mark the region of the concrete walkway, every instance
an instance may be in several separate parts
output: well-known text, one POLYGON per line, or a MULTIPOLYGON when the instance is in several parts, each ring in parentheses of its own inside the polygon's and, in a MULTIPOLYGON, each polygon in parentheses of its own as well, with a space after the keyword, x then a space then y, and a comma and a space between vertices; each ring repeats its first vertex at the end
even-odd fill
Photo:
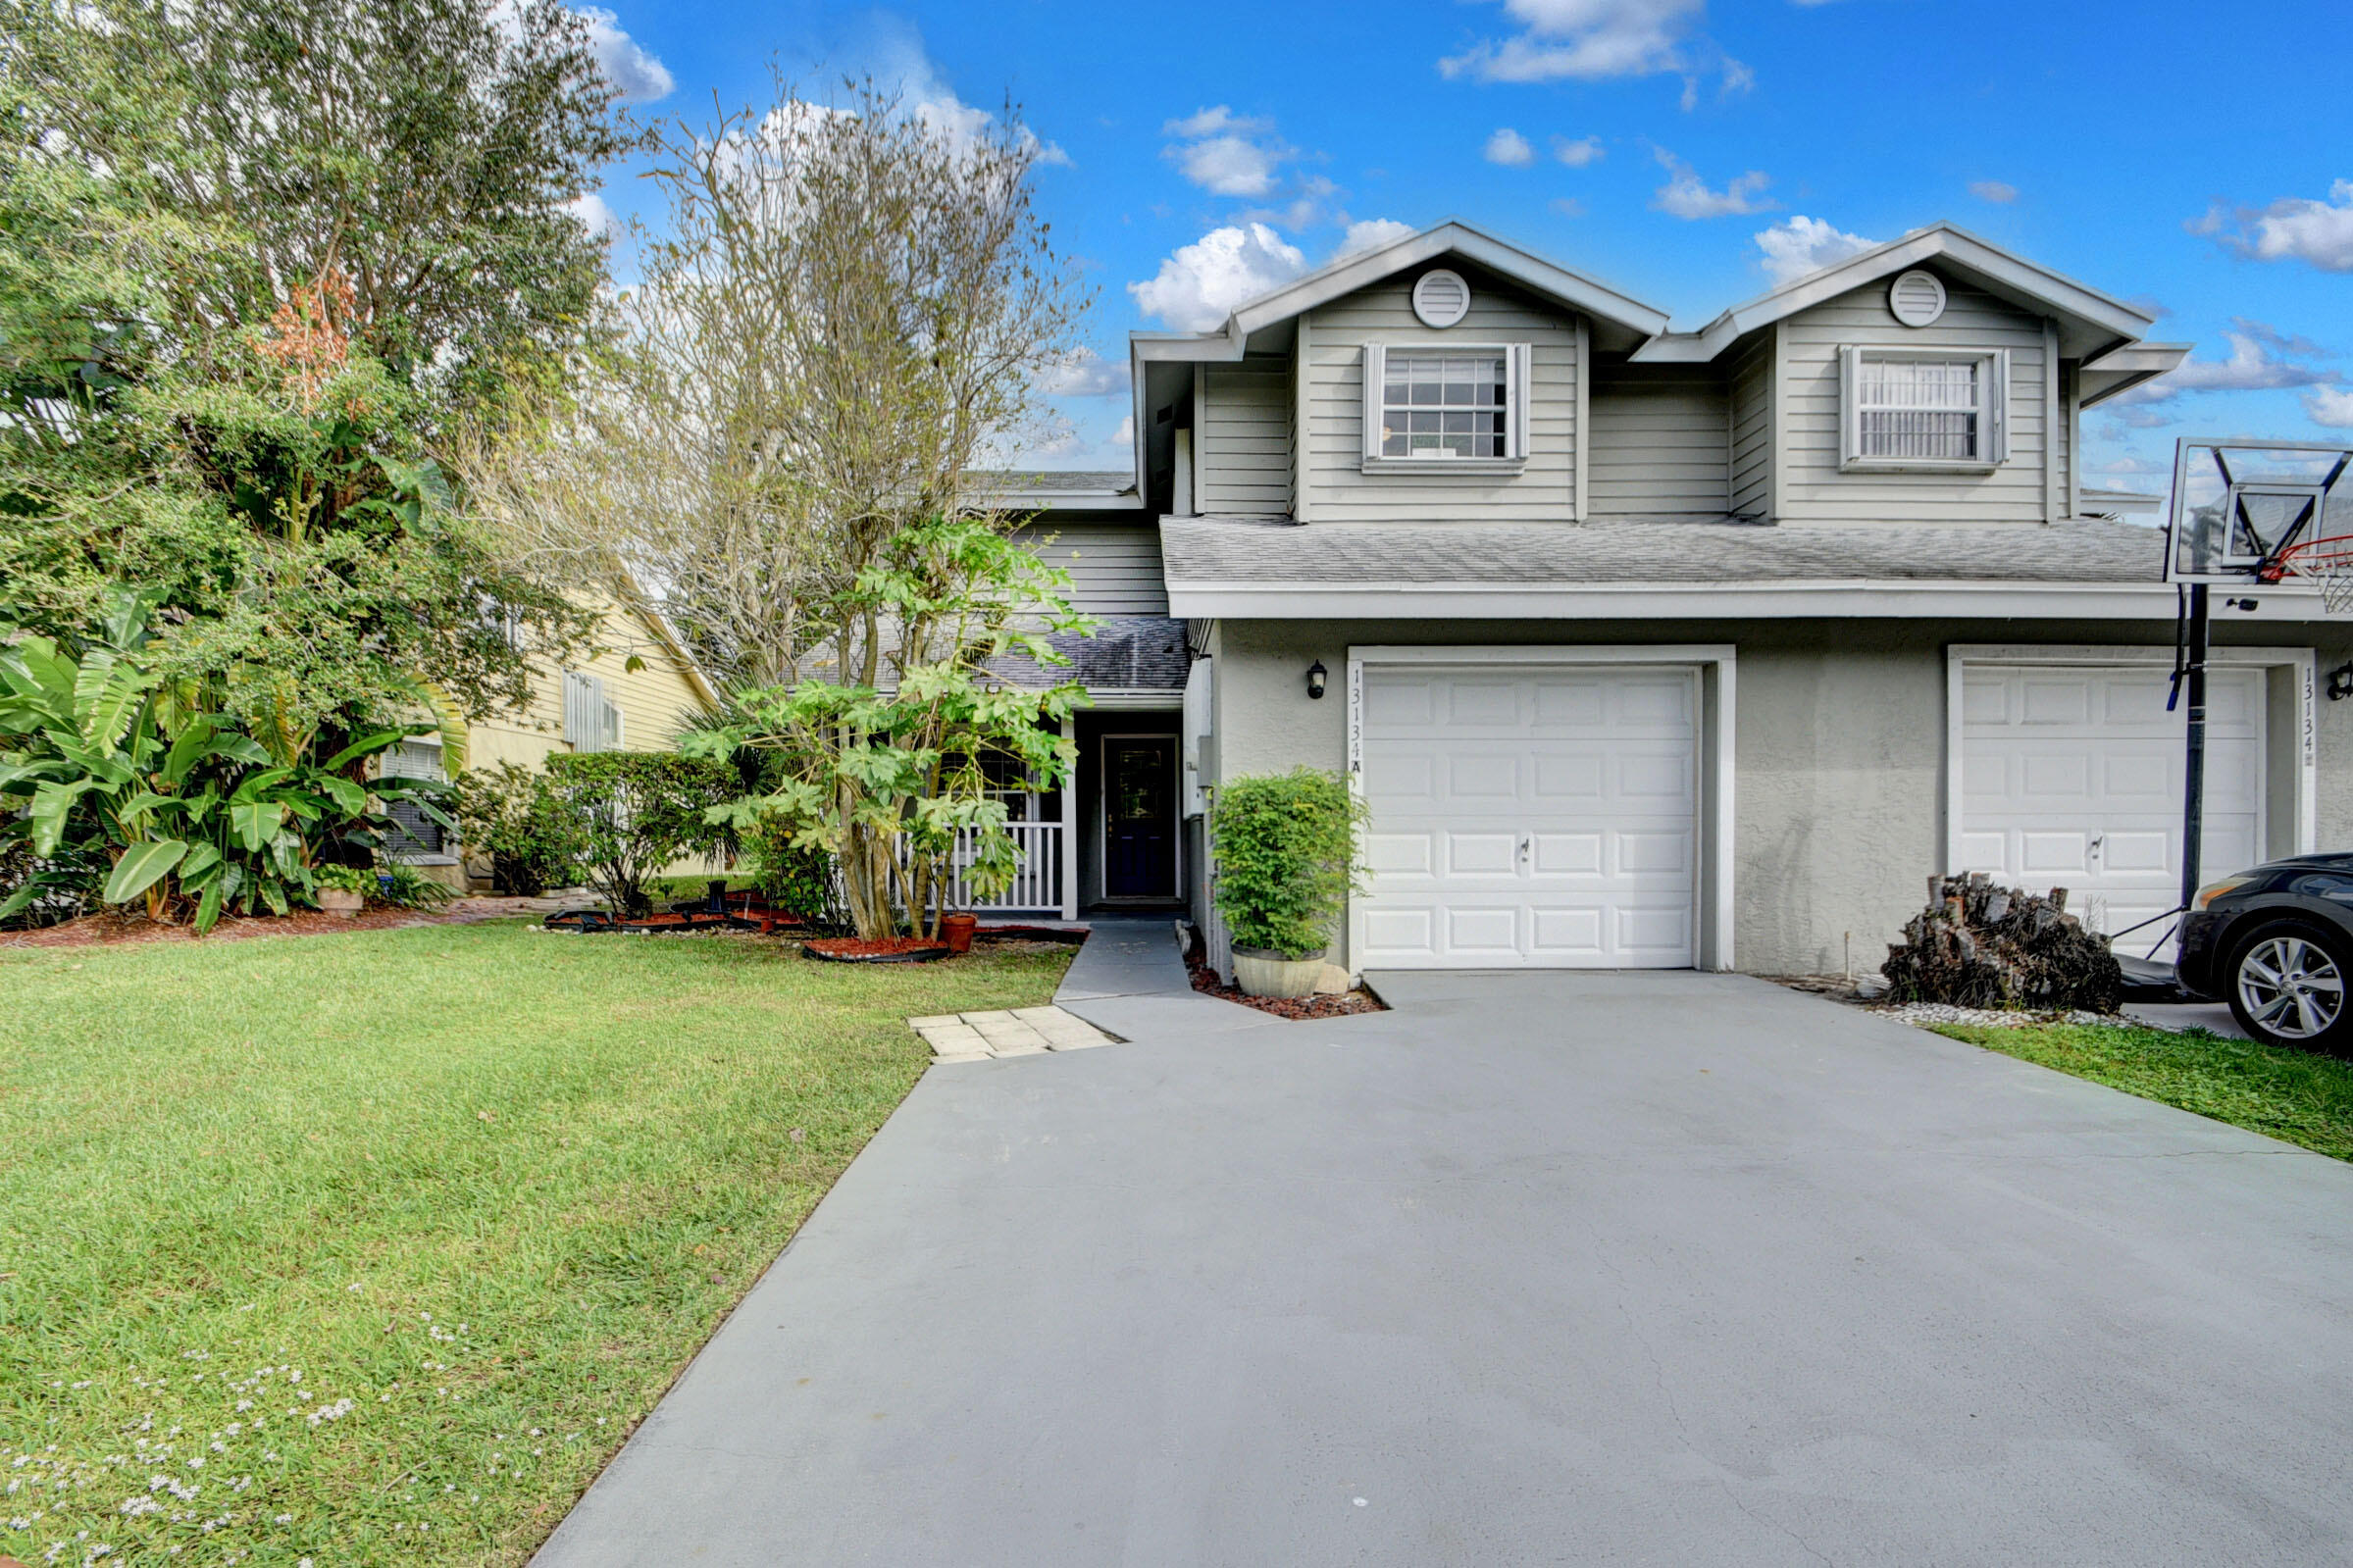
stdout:
POLYGON ((1055 996, 1056 1005, 1125 1039, 1188 1038, 1287 1025, 1287 1021, 1249 1007, 1195 992, 1176 940, 1173 915, 1099 917, 1089 922, 1093 934, 1077 953, 1055 996))
POLYGON ((928 1075, 540 1554, 544 1568, 725 1565, 1658 1564, 2302 1564, 2353 1560, 2353 1169, 2245 1133, 1757 981, 1714 975, 1376 975, 1395 1011, 1313 1023, 1146 1037, 1119 1048, 981 1062, 928 1075))

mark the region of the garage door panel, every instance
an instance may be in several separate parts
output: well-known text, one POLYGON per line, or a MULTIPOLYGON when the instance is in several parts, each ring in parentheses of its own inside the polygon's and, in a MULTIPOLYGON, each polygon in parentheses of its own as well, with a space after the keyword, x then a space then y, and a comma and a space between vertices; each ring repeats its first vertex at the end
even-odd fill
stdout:
POLYGON ((1598 876, 1605 870, 1604 835, 1597 831, 1576 833, 1538 833, 1532 835, 1532 873, 1540 877, 1598 876))
POLYGON ((1539 752, 1533 760, 1534 796, 1538 801, 1560 802, 1598 802, 1604 795, 1605 758, 1598 753, 1539 752))
POLYGON ((1605 723, 1607 694, 1604 683, 1596 678, 1539 678, 1533 681, 1535 726, 1539 731, 1558 728, 1592 729, 1605 723))
MULTIPOLYGON (((2154 664, 2097 668, 1966 667, 1963 680, 1961 870, 1980 870, 2039 891, 2068 886, 2072 907, 2112 934, 2171 908, 2178 887, 2185 714, 2166 709, 2171 668, 2154 664)), ((2260 670, 2222 668, 2210 673, 2204 866, 2220 871, 2257 862, 2264 837, 2264 682, 2260 670)))
POLYGON ((1451 904, 1445 910, 1447 952, 1458 956, 1517 959, 1519 952, 1520 908, 1516 905, 1481 907, 1451 904))
POLYGON ((1366 963, 1486 965, 1681 965, 1693 962, 1697 853, 1696 675, 1687 669, 1406 672, 1374 668, 1365 674, 1361 776, 1371 821, 1367 835, 1371 890, 1359 902, 1366 963))
POLYGON ((1596 961, 1606 955, 1603 941, 1604 914, 1596 905, 1564 906, 1537 905, 1531 909, 1530 957, 1575 957, 1596 961))
POLYGON ((1688 905, 1621 906, 1615 911, 1618 952, 1631 962, 1686 952, 1690 945, 1690 910, 1688 905))
POLYGON ((1444 836, 1446 851, 1440 872, 1444 877, 1488 876, 1510 876, 1516 871, 1517 835, 1510 834, 1483 834, 1448 832, 1444 836))
POLYGON ((1637 800, 1667 800, 1675 802, 1678 809, 1691 797, 1689 761, 1686 755, 1657 757, 1621 756, 1617 759, 1616 792, 1622 797, 1637 800))
POLYGON ((1435 874, 1437 859, 1434 836, 1430 832, 1394 833, 1367 832, 1362 840, 1364 861, 1367 871, 1376 876, 1429 876, 1435 874))
POLYGON ((1437 807, 1437 760, 1434 756, 1382 754, 1376 758, 1368 757, 1362 765, 1363 785, 1368 797, 1376 796, 1396 806, 1418 804, 1426 809, 1437 807))
POLYGON ((1450 729, 1517 729, 1522 722, 1521 705, 1526 694, 1522 683, 1514 681, 1458 678, 1442 687, 1445 722, 1450 729))

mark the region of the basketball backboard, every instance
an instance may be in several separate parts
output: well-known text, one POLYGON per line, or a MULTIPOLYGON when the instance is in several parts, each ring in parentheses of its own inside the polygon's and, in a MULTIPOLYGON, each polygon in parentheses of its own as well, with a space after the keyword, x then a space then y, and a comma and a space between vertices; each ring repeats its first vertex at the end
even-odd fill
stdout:
POLYGON ((2280 580, 2321 540, 2353 537, 2353 447, 2322 443, 2183 439, 2178 441, 2169 515, 2167 577, 2173 582, 2238 584, 2280 580))

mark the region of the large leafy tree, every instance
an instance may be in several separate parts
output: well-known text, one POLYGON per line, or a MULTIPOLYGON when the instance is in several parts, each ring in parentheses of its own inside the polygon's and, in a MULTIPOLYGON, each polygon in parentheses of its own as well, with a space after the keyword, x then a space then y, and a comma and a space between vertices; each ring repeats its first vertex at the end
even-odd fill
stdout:
POLYGON ((1010 877, 1014 851, 989 779, 1012 771, 1049 787, 1067 772, 1072 748, 1059 733, 1078 691, 1005 680, 1008 664, 1054 665, 1049 633, 1086 629, 1067 603, 1067 581, 1026 551, 975 470, 1006 459, 1038 425, 1047 378, 1067 360, 1087 295, 1035 205, 1034 177, 1046 148, 1010 109, 985 126, 930 118, 870 83, 852 83, 832 103, 807 101, 786 84, 771 106, 662 132, 652 176, 670 203, 666 230, 639 246, 645 280, 621 305, 623 339, 604 376, 582 394, 475 441, 465 471, 473 494, 524 553, 651 593, 739 695, 739 712, 692 746, 761 756, 768 786, 736 809, 739 830, 781 817, 797 845, 833 855, 859 934, 875 936, 934 911, 952 855, 981 887, 1010 877))
POLYGON ((159 600, 158 673, 216 683, 230 711, 279 728, 290 743, 346 735, 416 700, 421 680, 456 710, 476 715, 526 696, 528 639, 562 646, 582 626, 557 593, 503 563, 456 508, 431 454, 455 414, 554 376, 593 333, 604 245, 567 208, 630 140, 578 16, 557 5, 459 0, 226 0, 197 7, 134 0, 0 0, 0 618, 63 638, 80 634, 125 582, 159 600))
POLYGON ((454 497, 434 454, 461 416, 558 379, 597 335, 604 245, 569 208, 632 140, 579 16, 548 0, 0 0, 0 638, 85 647, 128 588, 149 611, 136 663, 156 683, 161 744, 176 724, 234 728, 281 767, 356 771, 352 744, 434 712, 473 718, 528 699, 532 653, 558 654, 586 634, 586 620, 548 581, 511 565, 454 497))

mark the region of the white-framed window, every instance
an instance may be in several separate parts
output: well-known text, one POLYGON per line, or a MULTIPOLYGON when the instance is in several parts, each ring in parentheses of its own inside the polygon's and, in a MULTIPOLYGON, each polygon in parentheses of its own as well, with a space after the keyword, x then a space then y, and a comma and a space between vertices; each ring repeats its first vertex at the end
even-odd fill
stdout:
POLYGON ((607 699, 601 679, 582 672, 563 672, 564 739, 579 752, 591 752, 622 749, 624 744, 623 717, 619 708, 607 699))
POLYGON ((1847 469, 1990 470, 2007 459, 2007 402, 2010 363, 2007 350, 1849 346, 1841 348, 1842 467, 1847 469))
MULTIPOLYGON (((445 862, 453 858, 455 846, 443 826, 406 802, 394 802, 384 809, 397 829, 384 845, 390 858, 410 862, 445 862)), ((382 754, 377 764, 379 777, 446 780, 443 747, 437 736, 408 736, 382 754)))
POLYGON ((1527 455, 1527 392, 1531 352, 1529 344, 1447 344, 1443 346, 1367 344, 1364 349, 1364 463, 1367 469, 1386 467, 1491 469, 1519 466, 1527 455))

